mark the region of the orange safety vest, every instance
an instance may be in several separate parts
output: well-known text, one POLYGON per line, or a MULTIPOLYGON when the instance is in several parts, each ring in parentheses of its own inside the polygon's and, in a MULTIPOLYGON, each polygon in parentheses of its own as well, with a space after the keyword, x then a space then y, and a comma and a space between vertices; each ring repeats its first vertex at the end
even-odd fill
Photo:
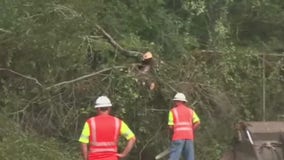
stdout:
POLYGON ((93 117, 87 120, 88 125, 89 123, 90 129, 90 135, 89 140, 90 144, 89 149, 89 157, 94 157, 89 159, 96 159, 112 157, 116 159, 117 147, 120 134, 121 122, 121 120, 115 117, 108 115, 98 115, 100 116, 93 117))
POLYGON ((173 129, 174 131, 172 139, 173 140, 183 140, 185 139, 192 140, 194 139, 193 130, 193 111, 192 109, 187 107, 184 105, 179 105, 170 110, 173 112, 174 124, 173 129))

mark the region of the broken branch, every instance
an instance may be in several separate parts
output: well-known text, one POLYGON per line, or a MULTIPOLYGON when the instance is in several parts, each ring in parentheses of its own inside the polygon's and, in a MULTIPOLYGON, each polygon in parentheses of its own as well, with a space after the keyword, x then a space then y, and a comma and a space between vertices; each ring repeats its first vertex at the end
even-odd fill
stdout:
POLYGON ((30 80, 35 81, 36 84, 42 87, 43 85, 35 78, 22 74, 7 68, 0 68, 0 71, 6 71, 10 72, 19 76, 30 80))
POLYGON ((136 51, 131 51, 127 50, 124 48, 113 39, 101 26, 97 25, 96 24, 96 28, 101 31, 104 36, 114 48, 118 49, 119 51, 123 53, 127 56, 134 57, 138 57, 143 55, 143 53, 136 51))
POLYGON ((90 74, 85 75, 74 79, 73 80, 65 81, 58 83, 54 85, 50 86, 44 89, 49 89, 63 85, 72 83, 88 78, 101 73, 108 71, 112 69, 126 68, 124 67, 126 66, 116 66, 114 67, 106 68, 96 72, 94 72, 90 74))

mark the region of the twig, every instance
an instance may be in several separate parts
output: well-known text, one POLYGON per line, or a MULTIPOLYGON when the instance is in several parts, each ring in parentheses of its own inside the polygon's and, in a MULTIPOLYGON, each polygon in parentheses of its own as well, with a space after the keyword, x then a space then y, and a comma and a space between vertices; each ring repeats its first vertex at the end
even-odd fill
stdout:
POLYGON ((22 74, 7 68, 0 68, 0 71, 7 71, 17 75, 24 78, 35 81, 36 84, 42 87, 44 86, 35 78, 22 74))
POLYGON ((159 132, 161 131, 163 125, 160 125, 159 129, 157 131, 150 139, 146 141, 146 143, 142 148, 139 153, 139 160, 142 160, 142 154, 143 152, 150 143, 158 136, 159 136, 159 132))
POLYGON ((0 31, 6 33, 13 33, 11 31, 3 29, 4 28, 0 28, 0 31))
POLYGON ((170 90, 171 88, 171 91, 176 92, 178 92, 177 89, 176 89, 167 82, 158 77, 156 77, 159 81, 160 82, 169 87, 170 90))
POLYGON ((73 80, 65 81, 55 84, 44 89, 48 89, 47 90, 52 88, 67 84, 73 83, 79 81, 93 76, 99 74, 110 70, 113 69, 125 68, 125 66, 114 66, 116 67, 106 68, 96 72, 94 72, 90 74, 85 75, 74 79, 73 80))
POLYGON ((157 109, 151 108, 153 109, 145 109, 153 112, 157 111, 155 112, 168 112, 170 110, 164 109, 157 109))
POLYGON ((136 57, 142 56, 143 53, 136 51, 131 51, 127 50, 124 48, 113 39, 101 26, 97 25, 96 24, 96 28, 102 32, 104 36, 109 42, 113 47, 117 49, 123 53, 127 56, 136 57))
POLYGON ((21 109, 11 113, 8 113, 8 115, 13 115, 21 113, 23 113, 29 108, 31 104, 37 101, 40 97, 38 94, 37 96, 36 96, 32 99, 21 109))

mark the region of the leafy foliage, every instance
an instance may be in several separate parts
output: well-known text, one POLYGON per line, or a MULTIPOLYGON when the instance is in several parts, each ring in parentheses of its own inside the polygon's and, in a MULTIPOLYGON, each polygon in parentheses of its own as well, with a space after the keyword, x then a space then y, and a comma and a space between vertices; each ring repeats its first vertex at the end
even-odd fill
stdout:
POLYGON ((49 1, 37 0, 1 0, 0 5, 0 111, 21 126, 10 138, 2 139, 9 144, 17 143, 18 150, 25 148, 30 150, 8 155, 11 149, 1 142, 0 151, 6 159, 28 158, 39 147, 41 151, 34 159, 57 159, 65 157, 65 153, 56 153, 59 145, 57 141, 62 141, 68 145, 67 150, 77 148, 77 141, 86 118, 94 115, 93 102, 98 95, 108 95, 114 104, 113 113, 126 121, 138 137, 138 142, 128 159, 151 159, 158 153, 168 147, 169 137, 167 130, 167 113, 171 106, 171 99, 177 90, 186 93, 191 105, 201 117, 202 125, 196 136, 196 145, 197 159, 219 159, 222 152, 230 143, 232 136, 232 123, 243 120, 261 120, 264 114, 262 108, 265 97, 266 103, 266 120, 278 120, 283 111, 283 45, 283 2, 279 0, 272 1, 262 0, 242 1, 228 0, 212 0, 208 1, 180 0, 111 1, 93 0, 75 1, 53 0, 49 1), (153 74, 142 76, 137 73, 137 65, 140 57, 128 56, 116 46, 95 26, 101 26, 120 46, 129 51, 153 52, 156 63, 153 74), (146 79, 156 82, 156 88, 152 91, 142 82, 146 79), (42 143, 41 137, 54 137, 42 143), (29 133, 39 137, 31 139, 29 133), (47 151, 51 154, 42 153, 47 151))
POLYGON ((0 128, 1 126, 0 134, 1 138, 0 145, 0 158, 4 160, 8 160, 17 157, 23 160, 35 160, 40 159, 47 160, 52 159, 56 160, 63 159, 78 159, 79 155, 77 154, 70 154, 71 151, 68 151, 66 147, 63 147, 64 145, 58 142, 53 138, 46 139, 38 135, 31 131, 29 133, 25 132, 22 132, 20 128, 17 124, 12 122, 3 115, 1 114, 1 121, 0 128))

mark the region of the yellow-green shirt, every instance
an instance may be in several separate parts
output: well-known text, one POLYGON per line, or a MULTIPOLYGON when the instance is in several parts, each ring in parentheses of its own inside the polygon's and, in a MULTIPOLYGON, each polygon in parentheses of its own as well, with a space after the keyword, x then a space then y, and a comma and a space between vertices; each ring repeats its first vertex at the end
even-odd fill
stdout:
MULTIPOLYGON (((89 124, 86 122, 85 122, 81 135, 79 139, 79 142, 84 143, 89 143, 90 129, 89 124)), ((126 123, 125 124, 122 120, 121 123, 120 134, 128 140, 134 137, 135 137, 134 133, 130 130, 126 123)))
MULTIPOLYGON (((174 120, 172 111, 170 111, 168 115, 168 125, 170 126, 174 125, 174 120)), ((200 120, 197 114, 193 111, 193 124, 199 122, 200 122, 200 120)))

